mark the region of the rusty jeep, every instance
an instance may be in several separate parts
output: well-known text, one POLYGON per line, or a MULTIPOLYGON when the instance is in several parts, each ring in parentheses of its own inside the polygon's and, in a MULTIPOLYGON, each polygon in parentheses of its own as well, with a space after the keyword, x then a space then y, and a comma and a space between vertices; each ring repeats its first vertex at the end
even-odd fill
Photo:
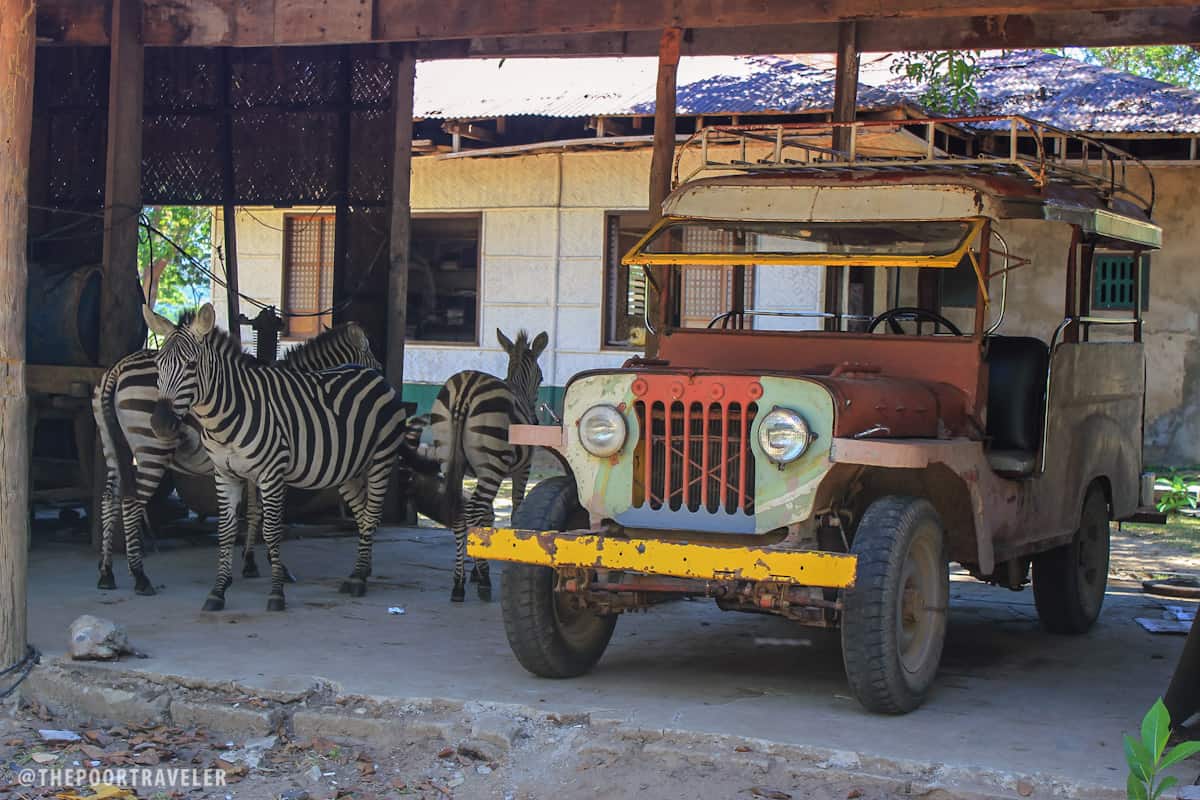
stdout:
POLYGON ((1018 591, 1031 582, 1041 624, 1055 634, 1081 634, 1098 618, 1107 585, 1110 522, 1139 514, 1145 368, 1141 330, 1146 254, 1161 246, 1161 230, 1152 222, 1153 180, 1130 156, 1104 144, 1017 116, 961 119, 851 123, 850 151, 829 148, 831 125, 706 128, 678 152, 676 187, 663 204, 662 218, 622 260, 626 268, 643 270, 657 298, 645 320, 658 351, 614 369, 576 374, 565 388, 561 426, 513 426, 511 441, 553 449, 567 474, 540 482, 514 513, 511 528, 474 529, 468 546, 472 557, 507 561, 500 598, 508 639, 519 662, 536 676, 580 676, 602 657, 620 613, 687 596, 713 599, 721 609, 774 614, 808 625, 838 628, 851 692, 870 711, 901 714, 918 707, 933 686, 946 635, 952 563, 977 580, 1018 591), (716 269, 728 276, 728 307, 698 326, 681 305, 690 269, 716 269))

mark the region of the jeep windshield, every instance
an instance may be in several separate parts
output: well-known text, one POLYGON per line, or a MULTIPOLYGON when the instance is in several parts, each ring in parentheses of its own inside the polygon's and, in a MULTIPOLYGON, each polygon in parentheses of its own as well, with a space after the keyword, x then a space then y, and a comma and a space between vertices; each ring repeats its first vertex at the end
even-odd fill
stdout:
POLYGON ((654 227, 622 260, 626 265, 682 265, 709 264, 758 266, 770 264, 939 267, 950 268, 957 266, 980 224, 980 220, 821 222, 723 220, 719 221, 667 218, 654 227))

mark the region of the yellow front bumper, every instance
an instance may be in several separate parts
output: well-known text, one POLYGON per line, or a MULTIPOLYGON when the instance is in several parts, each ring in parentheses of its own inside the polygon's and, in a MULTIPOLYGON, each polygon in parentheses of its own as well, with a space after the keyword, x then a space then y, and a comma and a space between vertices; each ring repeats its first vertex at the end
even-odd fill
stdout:
POLYGON ((599 568, 704 580, 769 580, 818 587, 840 588, 853 586, 856 572, 856 556, 809 551, 785 551, 760 548, 669 542, 652 539, 613 538, 587 533, 486 528, 474 528, 469 531, 468 552, 473 558, 516 562, 553 567, 599 568))

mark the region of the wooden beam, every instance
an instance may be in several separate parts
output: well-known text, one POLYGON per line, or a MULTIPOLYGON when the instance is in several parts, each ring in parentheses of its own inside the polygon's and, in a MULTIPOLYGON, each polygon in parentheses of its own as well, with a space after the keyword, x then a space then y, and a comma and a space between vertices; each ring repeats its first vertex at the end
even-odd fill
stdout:
MULTIPOLYGON (((658 74, 656 88, 655 120, 649 191, 649 211, 653 219, 661 218, 663 202, 671 190, 672 176, 676 139, 677 76, 683 30, 672 26, 661 33, 658 55, 658 74)), ((661 332, 668 318, 669 311, 665 302, 671 293, 665 291, 652 306, 648 288, 646 302, 652 310, 651 315, 655 327, 661 332)), ((661 267, 650 269, 658 287, 667 288, 673 279, 674 269, 661 267)), ((659 335, 647 330, 645 340, 646 356, 653 358, 657 353, 659 335)))
POLYGON ((236 221, 236 189, 233 132, 233 117, 230 100, 232 78, 227 49, 222 49, 221 56, 220 92, 222 99, 222 119, 221 148, 223 192, 222 218, 223 222, 223 248, 228 318, 228 332, 233 339, 240 344, 241 340, 237 226, 236 221))
POLYGON ((443 123, 442 128, 444 132, 463 138, 489 143, 496 143, 498 138, 496 133, 476 123, 450 121, 443 123))
POLYGON ((0 302, 6 312, 0 317, 0 469, 5 477, 0 494, 0 669, 14 665, 24 657, 27 644, 26 591, 29 532, 29 492, 30 470, 28 399, 26 395, 25 348, 27 264, 26 260, 28 211, 27 188, 32 119, 35 36, 33 0, 0 0, 0 53, 4 53, 4 68, 0 73, 0 302))
POLYGON ((100 329, 100 357, 102 365, 111 365, 129 352, 136 332, 142 326, 141 309, 142 299, 137 278, 137 257, 140 213, 142 204, 141 181, 142 152, 144 51, 140 38, 141 0, 112 0, 112 42, 110 56, 103 252, 102 258, 103 284, 100 329))
POLYGON ((387 308, 387 343, 386 376, 398 391, 403 385, 408 283, 409 255, 411 235, 411 211, 410 200, 415 66, 416 60, 413 48, 405 46, 400 49, 395 65, 395 76, 392 103, 394 122, 394 139, 391 188, 389 282, 387 308))
MULTIPOLYGON (((857 38, 857 23, 851 21, 840 23, 838 34, 838 45, 835 72, 834 103, 833 122, 854 122, 856 112, 858 80, 860 59, 857 38)), ((852 131, 849 127, 834 128, 832 140, 833 148, 849 155, 851 149, 852 131)))
MULTIPOLYGON (((1196 7, 1184 0, 1030 0, 911 0, 882 4, 875 0, 833 0, 818 4, 778 0, 713 3, 709 0, 656 0, 644 3, 595 2, 581 7, 558 0, 533 0, 496 7, 471 0, 447 0, 434 4, 410 0, 361 0, 339 3, 314 0, 218 0, 202 3, 181 3, 177 0, 145 0, 144 27, 146 45, 242 46, 389 41, 439 43, 432 54, 423 48, 419 57, 598 55, 654 54, 658 32, 673 25, 690 30, 683 54, 730 54, 832 52, 837 22, 854 19, 860 22, 860 44, 865 52, 901 49, 1188 44, 1198 41, 1185 31, 1196 7)), ((38 35, 48 41, 81 44, 107 44, 108 0, 39 0, 38 35)))
MULTIPOLYGON (((349 227, 349 193, 351 150, 351 111, 347 108, 338 112, 337 143, 338 148, 334 179, 335 205, 333 282, 331 295, 334 307, 338 307, 347 300, 348 259, 350 246, 349 227)), ((351 48, 342 48, 344 52, 340 60, 342 71, 342 91, 348 104, 352 96, 352 57, 351 48)), ((345 321, 345 311, 331 315, 333 325, 345 321)))

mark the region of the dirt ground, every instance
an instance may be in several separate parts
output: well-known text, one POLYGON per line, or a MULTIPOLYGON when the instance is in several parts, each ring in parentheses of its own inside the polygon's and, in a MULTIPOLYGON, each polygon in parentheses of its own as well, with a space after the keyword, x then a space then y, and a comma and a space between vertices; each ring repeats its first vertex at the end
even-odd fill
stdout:
POLYGON ((232 739, 200 729, 150 725, 116 725, 110 722, 56 717, 35 701, 0 721, 1 798, 91 797, 105 789, 68 776, 86 769, 124 783, 129 794, 107 795, 112 799, 173 800, 204 797, 246 800, 371 800, 375 798, 490 798, 509 800, 620 798, 745 798, 834 800, 953 796, 939 789, 915 794, 902 782, 844 778, 836 771, 793 769, 755 753, 751 746, 731 746, 728 751, 663 749, 660 755, 632 757, 612 742, 597 742, 593 732, 567 718, 558 724, 526 724, 515 746, 500 756, 483 744, 450 746, 424 739, 395 747, 333 737, 295 738, 284 732, 265 737, 232 739), (76 742, 46 742, 42 730, 63 730, 81 738, 76 742), (172 782, 191 781, 191 788, 170 788, 172 782))
POLYGON ((1121 524, 1120 529, 1113 528, 1110 576, 1130 580, 1141 580, 1179 574, 1200 576, 1200 520, 1194 517, 1172 516, 1166 525, 1121 524))

